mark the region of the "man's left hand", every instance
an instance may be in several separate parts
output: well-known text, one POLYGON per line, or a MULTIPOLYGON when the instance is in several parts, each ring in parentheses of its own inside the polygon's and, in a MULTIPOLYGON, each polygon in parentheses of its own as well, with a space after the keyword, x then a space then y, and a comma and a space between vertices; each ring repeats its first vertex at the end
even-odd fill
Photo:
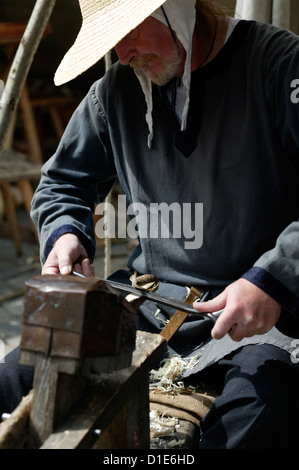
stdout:
POLYGON ((200 303, 194 303, 193 306, 196 310, 203 312, 215 312, 223 309, 223 311, 217 320, 211 334, 213 338, 220 339, 228 333, 234 341, 240 341, 244 338, 263 334, 269 331, 276 323, 280 316, 282 306, 262 290, 250 282, 244 279, 240 279, 229 285, 220 295, 209 301, 200 303))

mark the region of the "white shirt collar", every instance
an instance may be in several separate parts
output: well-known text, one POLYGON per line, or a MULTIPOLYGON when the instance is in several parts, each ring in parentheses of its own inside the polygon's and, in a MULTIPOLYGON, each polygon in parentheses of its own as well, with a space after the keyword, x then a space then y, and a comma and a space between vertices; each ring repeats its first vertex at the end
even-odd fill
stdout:
MULTIPOLYGON (((182 85, 185 89, 186 96, 182 114, 181 127, 182 131, 186 129, 190 98, 191 72, 192 40, 195 26, 196 16, 196 11, 195 6, 196 0, 168 0, 162 5, 167 16, 172 29, 176 34, 179 40, 182 44, 186 52, 186 58, 184 72, 182 79, 182 85)), ((149 127, 148 146, 151 147, 153 136, 153 125, 152 112, 153 108, 152 93, 152 84, 147 74, 142 69, 134 69, 138 78, 145 96, 147 106, 146 121, 149 127)), ((160 8, 150 15, 168 26, 168 24, 161 8, 160 8)))

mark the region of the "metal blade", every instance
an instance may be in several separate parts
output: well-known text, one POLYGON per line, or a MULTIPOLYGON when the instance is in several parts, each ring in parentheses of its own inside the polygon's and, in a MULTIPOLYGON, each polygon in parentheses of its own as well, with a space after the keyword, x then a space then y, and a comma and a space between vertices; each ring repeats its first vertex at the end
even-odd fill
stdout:
MULTIPOLYGON (((115 281, 111 280, 104 279, 97 277, 95 278, 104 282, 109 286, 120 291, 133 294, 139 297, 142 297, 152 301, 158 304, 170 307, 184 312, 190 314, 203 317, 208 319, 215 323, 222 310, 218 312, 213 313, 209 313, 199 312, 192 307, 182 301, 154 293, 115 281)), ((72 274, 79 277, 85 278, 87 277, 75 271, 72 271, 72 274)))

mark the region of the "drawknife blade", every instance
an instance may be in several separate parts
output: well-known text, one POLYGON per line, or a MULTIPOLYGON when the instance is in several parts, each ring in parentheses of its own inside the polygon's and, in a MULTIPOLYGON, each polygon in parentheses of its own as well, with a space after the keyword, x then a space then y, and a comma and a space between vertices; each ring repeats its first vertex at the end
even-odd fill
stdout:
MULTIPOLYGON (((95 277, 95 279, 102 281, 111 287, 117 290, 135 295, 152 301, 158 304, 170 307, 184 312, 190 314, 203 317, 208 319, 215 323, 222 310, 218 312, 212 313, 199 312, 195 309, 182 301, 158 294, 147 291, 143 289, 134 287, 120 282, 95 277)), ((72 274, 79 277, 86 278, 86 276, 75 271, 72 271, 72 274)))

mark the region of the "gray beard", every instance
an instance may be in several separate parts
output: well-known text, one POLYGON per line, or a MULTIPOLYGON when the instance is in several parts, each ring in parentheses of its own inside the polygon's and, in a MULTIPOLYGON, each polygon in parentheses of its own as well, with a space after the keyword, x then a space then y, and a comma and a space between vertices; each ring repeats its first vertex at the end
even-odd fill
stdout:
POLYGON ((163 86, 173 79, 177 75, 179 70, 181 66, 181 55, 179 50, 177 50, 177 54, 173 55, 173 57, 167 61, 162 71, 158 73, 151 73, 148 69, 147 71, 146 63, 140 63, 142 62, 132 64, 133 67, 139 67, 144 70, 144 71, 148 76, 153 83, 159 86, 163 86))
POLYGON ((166 84, 174 78, 177 74, 179 70, 181 63, 178 59, 177 57, 176 60, 174 60, 168 63, 164 69, 164 70, 159 73, 157 73, 153 74, 147 71, 146 72, 153 83, 162 86, 166 84))

